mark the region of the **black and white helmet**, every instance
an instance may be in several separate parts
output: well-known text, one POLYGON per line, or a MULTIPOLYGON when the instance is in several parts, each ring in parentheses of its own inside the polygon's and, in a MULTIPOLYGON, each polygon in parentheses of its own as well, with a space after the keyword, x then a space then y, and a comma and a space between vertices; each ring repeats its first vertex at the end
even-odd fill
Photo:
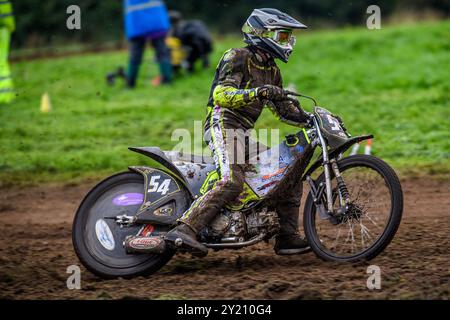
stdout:
POLYGON ((295 44, 295 38, 292 34, 293 29, 305 29, 308 27, 287 14, 272 8, 263 8, 261 9, 254 9, 250 16, 244 24, 242 30, 246 43, 257 47, 265 51, 274 57, 286 62, 287 62, 295 44))

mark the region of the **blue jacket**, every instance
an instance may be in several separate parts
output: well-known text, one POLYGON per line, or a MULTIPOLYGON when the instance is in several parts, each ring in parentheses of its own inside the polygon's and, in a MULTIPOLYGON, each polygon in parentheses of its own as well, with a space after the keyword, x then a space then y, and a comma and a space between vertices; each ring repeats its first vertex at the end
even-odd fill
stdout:
POLYGON ((127 38, 129 39, 137 37, 147 36, 152 37, 153 35, 164 34, 170 29, 170 21, 166 7, 163 1, 159 0, 124 0, 125 29, 127 38))

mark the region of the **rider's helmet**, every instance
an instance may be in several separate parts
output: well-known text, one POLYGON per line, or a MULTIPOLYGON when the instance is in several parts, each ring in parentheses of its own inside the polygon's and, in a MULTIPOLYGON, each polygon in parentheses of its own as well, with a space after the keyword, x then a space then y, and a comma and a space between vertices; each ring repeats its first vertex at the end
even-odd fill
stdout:
POLYGON ((308 27, 287 14, 272 8, 263 8, 261 9, 254 9, 243 26, 242 29, 246 43, 255 46, 268 53, 275 58, 282 60, 283 62, 287 62, 295 44, 295 38, 292 34, 293 29, 305 29, 308 27))

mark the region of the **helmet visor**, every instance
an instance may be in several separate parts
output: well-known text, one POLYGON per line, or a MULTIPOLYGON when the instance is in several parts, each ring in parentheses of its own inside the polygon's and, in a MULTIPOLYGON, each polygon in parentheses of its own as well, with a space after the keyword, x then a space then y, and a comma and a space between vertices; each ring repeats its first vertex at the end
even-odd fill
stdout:
POLYGON ((292 34, 292 30, 290 29, 263 30, 259 30, 252 27, 246 23, 243 25, 242 30, 245 33, 266 38, 271 39, 277 43, 282 46, 294 46, 296 42, 296 38, 292 34))
POLYGON ((294 36, 292 36, 292 30, 286 29, 282 29, 280 30, 275 30, 271 36, 272 39, 279 44, 284 46, 285 45, 294 45, 296 40, 294 36))

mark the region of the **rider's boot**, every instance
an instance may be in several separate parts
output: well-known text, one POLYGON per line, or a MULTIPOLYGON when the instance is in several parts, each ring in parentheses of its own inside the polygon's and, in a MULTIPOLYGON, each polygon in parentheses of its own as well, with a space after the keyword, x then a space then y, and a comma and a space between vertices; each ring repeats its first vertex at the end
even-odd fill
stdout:
POLYGON ((281 255, 288 255, 304 253, 311 251, 307 240, 298 234, 292 234, 290 235, 278 235, 276 238, 276 242, 274 248, 276 254, 281 255))
POLYGON ((190 251, 193 255, 205 256, 208 251, 207 247, 197 241, 197 235, 220 211, 226 204, 235 199, 243 191, 244 172, 242 166, 238 165, 232 165, 232 175, 227 176, 218 181, 215 187, 206 193, 193 204, 190 209, 185 212, 182 217, 178 220, 180 224, 165 235, 164 239, 175 246, 190 251))
POLYGON ((183 217, 179 219, 179 225, 170 231, 165 235, 164 239, 177 247, 182 248, 197 256, 206 256, 208 252, 208 248, 197 240, 197 235, 211 220, 217 214, 217 208, 214 206, 205 206, 202 203, 195 205, 183 215, 183 217))
POLYGON ((307 240, 298 234, 298 229, 299 207, 295 206, 289 205, 278 208, 277 212, 279 216, 280 228, 280 234, 276 238, 276 242, 274 248, 275 253, 279 255, 288 255, 304 253, 311 251, 307 240))

